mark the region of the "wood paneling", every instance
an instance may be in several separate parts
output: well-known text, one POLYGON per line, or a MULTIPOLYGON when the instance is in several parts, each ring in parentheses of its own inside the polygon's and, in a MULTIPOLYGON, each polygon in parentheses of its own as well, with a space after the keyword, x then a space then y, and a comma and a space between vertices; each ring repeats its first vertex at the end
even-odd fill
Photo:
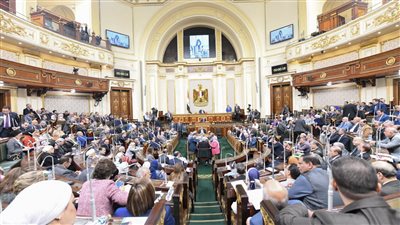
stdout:
POLYGON ((111 112, 114 116, 132 119, 132 104, 131 100, 132 98, 131 89, 122 89, 112 88, 111 93, 111 103, 110 101, 111 107, 111 112))
POLYGON ((0 109, 4 108, 2 107, 5 106, 11 106, 11 96, 10 91, 6 90, 0 90, 0 109))
POLYGON ((337 65, 315 70, 293 74, 293 86, 298 87, 309 87, 321 85, 324 85, 329 82, 348 81, 360 78, 378 77, 382 77, 386 75, 391 75, 398 72, 400 69, 400 48, 396 48, 396 49, 378 54, 368 57, 337 65))
POLYGON ((40 68, 18 63, 13 62, 1 59, 0 62, 0 79, 5 82, 9 83, 14 84, 20 87, 44 87, 56 89, 74 89, 81 92, 108 92, 109 86, 109 82, 107 79, 103 79, 60 72, 40 68))
POLYGON ((400 105, 400 79, 394 79, 393 82, 394 99, 394 104, 396 105, 400 105))
POLYGON ((232 114, 230 113, 214 113, 212 114, 177 114, 173 116, 173 118, 174 122, 187 123, 198 123, 204 120, 211 123, 218 122, 232 122, 232 114))
POLYGON ((271 85, 270 89, 271 91, 270 95, 271 97, 271 112, 274 114, 280 114, 282 111, 284 105, 287 105, 292 112, 292 86, 290 86, 290 83, 282 83, 280 84, 275 84, 271 85))

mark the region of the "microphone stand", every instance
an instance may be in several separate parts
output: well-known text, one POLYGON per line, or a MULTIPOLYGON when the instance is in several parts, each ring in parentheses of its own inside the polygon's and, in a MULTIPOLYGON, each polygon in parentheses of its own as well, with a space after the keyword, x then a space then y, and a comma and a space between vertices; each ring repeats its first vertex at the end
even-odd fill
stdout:
MULTIPOLYGON (((89 180, 90 196, 90 200, 92 212, 92 222, 96 221, 96 210, 94 194, 92 185, 92 181, 89 169, 89 163, 87 162, 86 161, 87 178, 88 182, 89 180)), ((90 158, 88 157, 86 160, 87 160, 90 158)))
POLYGON ((275 176, 275 161, 274 163, 275 159, 274 152, 274 147, 275 135, 272 135, 272 143, 271 141, 272 146, 271 144, 272 150, 272 177, 274 180, 275 176))
POLYGON ((40 166, 42 167, 46 159, 46 158, 50 157, 52 161, 52 177, 53 175, 52 179, 55 180, 55 170, 54 161, 54 157, 51 155, 49 155, 45 157, 44 158, 40 166))

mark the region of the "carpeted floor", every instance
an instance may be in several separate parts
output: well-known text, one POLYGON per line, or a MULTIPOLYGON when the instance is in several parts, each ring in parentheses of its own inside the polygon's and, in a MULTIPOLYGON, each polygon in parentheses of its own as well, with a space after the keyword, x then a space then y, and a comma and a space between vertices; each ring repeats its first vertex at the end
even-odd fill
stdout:
MULTIPOLYGON (((198 171, 198 179, 197 192, 194 207, 194 212, 190 216, 190 220, 189 224, 193 225, 195 224, 218 225, 224 225, 225 223, 224 215, 222 214, 219 203, 215 200, 215 191, 213 187, 211 173, 212 173, 212 169, 211 165, 205 165, 202 163, 197 165, 198 171)), ((221 158, 225 158, 225 154, 229 153, 233 154, 233 150, 225 138, 219 139, 221 151, 221 158)), ((181 139, 176 149, 176 150, 181 152, 183 156, 186 156, 186 139, 181 139)))

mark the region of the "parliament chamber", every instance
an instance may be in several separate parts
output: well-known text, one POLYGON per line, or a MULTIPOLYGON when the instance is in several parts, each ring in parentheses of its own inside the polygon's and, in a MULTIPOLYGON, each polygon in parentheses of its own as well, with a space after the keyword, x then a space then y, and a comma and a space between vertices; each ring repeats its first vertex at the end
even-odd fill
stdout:
POLYGON ((394 0, 199 0, 68 0, 0 0, 0 224, 50 224, 221 225, 362 224, 398 224, 400 220, 400 0, 394 0))

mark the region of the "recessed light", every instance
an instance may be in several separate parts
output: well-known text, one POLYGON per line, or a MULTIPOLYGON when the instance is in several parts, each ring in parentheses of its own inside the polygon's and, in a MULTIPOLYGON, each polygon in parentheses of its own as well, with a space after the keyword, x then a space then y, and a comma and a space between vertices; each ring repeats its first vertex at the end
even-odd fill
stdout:
POLYGON ((22 45, 22 42, 17 43, 20 45, 22 45))
POLYGON ((1 35, 1 39, 4 39, 6 37, 2 36, 1 35))
POLYGON ((87 63, 90 61, 86 60, 87 63))
POLYGON ((53 51, 49 51, 50 55, 52 52, 53 51))
POLYGON ((349 42, 348 45, 351 45, 351 42, 349 42))
POLYGON ((399 24, 398 24, 394 27, 399 27, 399 24))
POLYGON ((378 32, 378 34, 381 34, 381 32, 378 32))
POLYGON ((62 55, 62 57, 65 57, 65 55, 62 55))
POLYGON ((337 45, 335 48, 336 49, 338 49, 337 45))

